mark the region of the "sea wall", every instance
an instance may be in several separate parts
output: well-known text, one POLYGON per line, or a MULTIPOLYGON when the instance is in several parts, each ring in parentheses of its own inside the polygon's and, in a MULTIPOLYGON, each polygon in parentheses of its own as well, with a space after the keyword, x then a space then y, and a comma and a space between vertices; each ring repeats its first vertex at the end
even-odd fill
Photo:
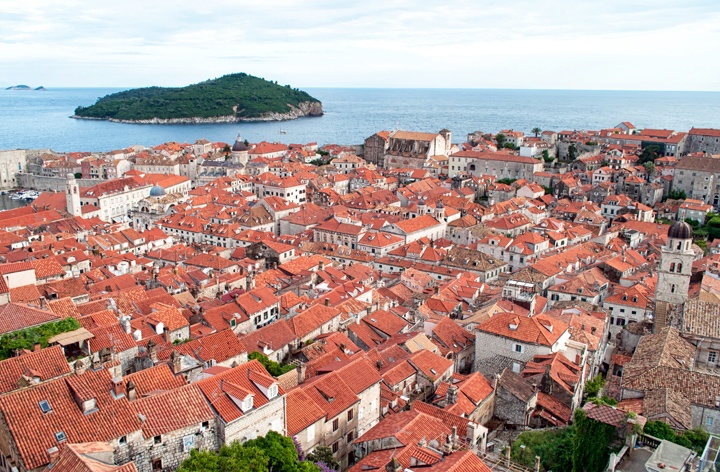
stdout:
MULTIPOLYGON (((27 173, 17 173, 16 178, 18 187, 40 190, 60 192, 64 192, 66 185, 66 178, 60 177, 55 177, 39 176, 27 173)), ((105 179, 75 179, 80 187, 90 187, 106 181, 105 179)))
POLYGON ((70 118, 81 119, 112 121, 110 122, 133 124, 197 124, 220 123, 253 122, 286 121, 304 117, 323 116, 322 103, 307 101, 300 103, 298 107, 289 104, 291 111, 286 113, 267 113, 257 117, 240 117, 233 115, 206 118, 200 117, 175 118, 165 119, 156 118, 140 120, 124 120, 112 118, 103 118, 87 117, 74 115, 70 118))

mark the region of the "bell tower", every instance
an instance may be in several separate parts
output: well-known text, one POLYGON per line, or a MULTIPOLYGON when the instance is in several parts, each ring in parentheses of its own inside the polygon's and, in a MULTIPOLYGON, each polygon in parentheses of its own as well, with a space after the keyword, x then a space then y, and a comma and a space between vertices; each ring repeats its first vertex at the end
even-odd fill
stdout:
POLYGON ((666 246, 662 248, 655 298, 656 308, 655 331, 670 324, 669 316, 675 306, 684 304, 687 300, 694 256, 692 245, 693 232, 691 226, 685 222, 677 222, 669 228, 666 246))
POLYGON ((82 216, 81 202, 80 201, 79 187, 74 175, 75 174, 67 174, 66 189, 66 208, 68 213, 72 216, 82 216))

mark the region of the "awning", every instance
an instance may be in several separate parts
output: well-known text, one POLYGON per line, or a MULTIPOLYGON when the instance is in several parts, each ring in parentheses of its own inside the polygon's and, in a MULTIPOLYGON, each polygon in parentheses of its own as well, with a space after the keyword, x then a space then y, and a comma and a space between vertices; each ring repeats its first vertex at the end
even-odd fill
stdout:
POLYGON ((56 343, 62 346, 66 346, 80 342, 89 339, 94 338, 94 335, 84 328, 81 328, 76 330, 59 334, 50 338, 48 341, 49 344, 54 344, 56 343))

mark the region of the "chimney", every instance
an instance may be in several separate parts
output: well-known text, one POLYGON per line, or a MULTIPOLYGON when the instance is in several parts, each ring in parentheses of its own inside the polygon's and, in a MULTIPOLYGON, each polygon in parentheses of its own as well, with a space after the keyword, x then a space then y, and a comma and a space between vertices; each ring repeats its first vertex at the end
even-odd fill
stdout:
POLYGON ((151 340, 150 340, 147 345, 148 354, 150 358, 153 363, 157 363, 158 362, 157 351, 157 347, 155 342, 151 340))
POLYGON ((324 301, 324 306, 329 307, 330 303, 329 299, 327 297, 324 301))
POLYGON ((81 375, 85 373, 87 369, 87 367, 84 360, 80 359, 76 361, 74 368, 75 368, 75 372, 77 375, 81 375))
POLYGON ((48 449, 47 450, 49 463, 52 464, 58 459, 59 455, 59 451, 58 447, 55 446, 48 449))
POLYGON ((298 384, 300 384, 304 383, 306 376, 306 365, 304 362, 300 362, 300 363, 297 368, 298 374, 298 384))
POLYGON ((403 467, 401 463, 394 457, 393 457, 390 462, 389 461, 385 468, 386 472, 401 472, 403 471, 403 467))
POLYGON ((182 355, 177 352, 178 351, 173 350, 170 357, 171 359, 172 370, 175 375, 176 373, 176 375, 180 373, 182 369, 182 355))
POLYGON ((447 390, 446 397, 446 401, 447 405, 451 405, 456 403, 457 399, 457 394, 458 390, 456 386, 452 385, 450 385, 447 390))
POLYGON ((123 385, 123 381, 122 377, 116 377, 112 379, 113 385, 112 393, 116 400, 124 396, 125 396, 125 386, 123 385))
POLYGON ((132 401, 136 400, 137 396, 137 394, 135 386, 133 382, 132 381, 128 381, 126 385, 126 389, 128 401, 132 401))
POLYGON ((457 427, 458 426, 453 426, 452 429, 452 433, 450 437, 451 442, 451 446, 453 450, 457 450, 459 446, 458 440, 457 427))

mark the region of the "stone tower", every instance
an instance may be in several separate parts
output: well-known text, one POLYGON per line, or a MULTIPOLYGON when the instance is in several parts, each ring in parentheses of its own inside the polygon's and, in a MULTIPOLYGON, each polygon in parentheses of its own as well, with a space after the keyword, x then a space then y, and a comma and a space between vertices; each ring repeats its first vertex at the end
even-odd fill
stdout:
POLYGON ((444 205, 438 200, 435 207, 433 216, 439 221, 442 222, 444 221, 445 213, 444 205))
POLYGON ((67 174, 66 191, 66 208, 68 213, 72 216, 82 216, 82 212, 80 198, 79 187, 73 174, 67 174))
POLYGON ((667 244, 662 249, 655 297, 656 307, 655 331, 672 323, 669 316, 678 305, 682 305, 687 300, 694 256, 692 248, 692 238, 693 234, 691 226, 685 222, 677 222, 671 226, 668 232, 667 244))

